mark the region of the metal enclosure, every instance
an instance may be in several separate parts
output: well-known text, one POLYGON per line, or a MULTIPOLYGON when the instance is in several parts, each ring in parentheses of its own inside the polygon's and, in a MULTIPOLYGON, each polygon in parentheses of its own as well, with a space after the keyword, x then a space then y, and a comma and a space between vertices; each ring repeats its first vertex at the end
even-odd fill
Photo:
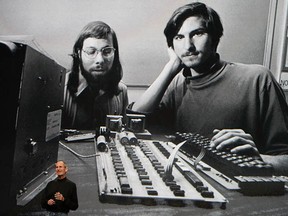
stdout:
POLYGON ((2 196, 8 199, 2 199, 0 210, 0 215, 5 214, 12 214, 17 205, 25 205, 44 187, 44 183, 52 178, 54 173, 51 169, 57 159, 61 124, 61 116, 63 104, 63 94, 65 78, 65 69, 54 61, 39 51, 24 43, 19 43, 11 41, 0 41, 0 92, 2 112, 1 113, 2 117, 0 123, 2 140, 0 146, 0 161, 2 176, 0 181, 2 196))

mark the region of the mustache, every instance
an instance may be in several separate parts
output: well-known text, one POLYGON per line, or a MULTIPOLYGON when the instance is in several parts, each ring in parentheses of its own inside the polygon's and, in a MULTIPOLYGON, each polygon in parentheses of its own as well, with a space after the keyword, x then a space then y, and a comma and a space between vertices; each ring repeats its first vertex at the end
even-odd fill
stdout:
POLYGON ((104 67, 99 65, 100 66, 97 66, 90 68, 90 71, 99 70, 104 70, 104 67))
MULTIPOLYGON (((94 67, 88 68, 90 69, 86 72, 90 71, 88 72, 98 70, 103 70, 106 68, 102 65, 98 65, 100 64, 96 65, 92 66, 94 67)), ((81 71, 86 71, 83 66, 83 63, 80 64, 81 71)))
POLYGON ((185 57, 193 55, 197 55, 200 53, 197 51, 188 51, 184 53, 180 56, 183 57, 185 57))

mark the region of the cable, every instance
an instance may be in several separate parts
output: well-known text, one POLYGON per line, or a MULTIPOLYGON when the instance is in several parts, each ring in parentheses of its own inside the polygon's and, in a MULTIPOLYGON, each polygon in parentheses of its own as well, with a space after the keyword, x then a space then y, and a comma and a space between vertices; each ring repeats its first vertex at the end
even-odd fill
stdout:
MULTIPOLYGON (((166 165, 165 170, 164 178, 167 179, 173 179, 172 172, 173 165, 175 158, 176 154, 181 147, 189 141, 185 140, 184 141, 180 143, 177 145, 176 146, 171 153, 168 159, 168 161, 166 165)), ((194 165, 196 171, 197 169, 197 165, 205 155, 206 151, 203 145, 202 144, 201 150, 199 154, 196 158, 194 162, 194 165)))
POLYGON ((82 155, 76 152, 60 141, 59 142, 60 145, 68 150, 75 155, 79 157, 84 158, 96 157, 98 155, 96 153, 91 155, 82 155))

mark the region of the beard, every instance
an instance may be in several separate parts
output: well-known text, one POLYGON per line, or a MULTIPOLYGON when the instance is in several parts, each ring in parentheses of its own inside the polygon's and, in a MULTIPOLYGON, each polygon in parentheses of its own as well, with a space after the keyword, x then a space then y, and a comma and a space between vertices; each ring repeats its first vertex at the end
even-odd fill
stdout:
POLYGON ((109 88, 111 81, 113 72, 113 66, 110 70, 106 71, 97 71, 93 70, 89 71, 85 70, 82 64, 80 64, 80 71, 83 76, 86 80, 89 86, 96 91, 99 91, 99 89, 103 89, 104 90, 108 88, 109 88))
POLYGON ((94 84, 95 86, 95 84, 99 85, 101 83, 105 82, 107 76, 107 72, 106 71, 102 72, 94 71, 93 70, 89 71, 85 70, 82 64, 80 64, 80 66, 81 72, 83 76, 87 81, 90 84, 94 84))

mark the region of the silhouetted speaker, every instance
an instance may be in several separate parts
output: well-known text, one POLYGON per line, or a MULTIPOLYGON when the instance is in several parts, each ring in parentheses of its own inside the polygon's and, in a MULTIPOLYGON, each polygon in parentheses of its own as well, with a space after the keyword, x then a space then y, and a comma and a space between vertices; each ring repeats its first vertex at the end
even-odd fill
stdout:
POLYGON ((0 41, 0 83, 1 117, 0 122, 1 128, 0 155, 1 179, 0 177, 1 196, 0 215, 12 215, 17 205, 25 205, 38 193, 45 182, 55 177, 54 170, 54 164, 57 160, 61 123, 61 116, 63 104, 63 94, 65 74, 66 70, 53 60, 39 50, 33 48, 27 44, 11 41, 0 41))

